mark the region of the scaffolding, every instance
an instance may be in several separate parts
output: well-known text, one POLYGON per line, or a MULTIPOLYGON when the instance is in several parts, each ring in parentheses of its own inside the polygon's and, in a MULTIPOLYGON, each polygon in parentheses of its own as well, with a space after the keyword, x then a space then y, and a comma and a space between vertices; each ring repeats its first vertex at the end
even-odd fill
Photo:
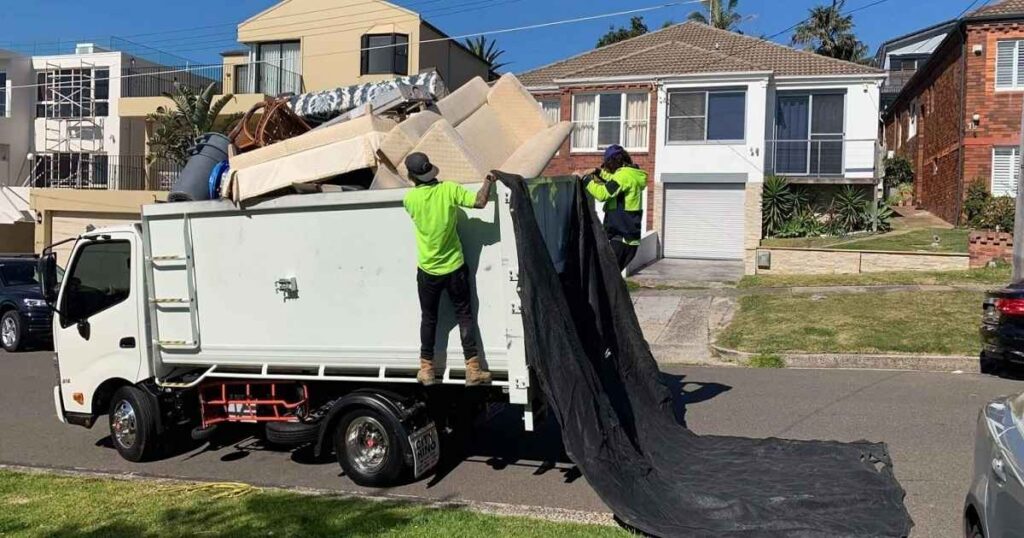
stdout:
MULTIPOLYGON (((98 66, 81 58, 73 62, 47 62, 44 71, 38 73, 37 117, 43 117, 43 150, 35 156, 34 175, 34 185, 51 188, 100 189, 108 187, 108 164, 104 145, 104 129, 106 112, 98 114, 95 82, 98 66)), ((107 70, 109 80, 109 68, 99 67, 107 70)))

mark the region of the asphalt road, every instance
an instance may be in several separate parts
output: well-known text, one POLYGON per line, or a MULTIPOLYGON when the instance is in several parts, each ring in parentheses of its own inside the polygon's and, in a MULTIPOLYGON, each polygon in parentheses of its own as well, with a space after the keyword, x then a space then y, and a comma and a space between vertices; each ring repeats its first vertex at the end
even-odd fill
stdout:
MULTIPOLYGON (((970 479, 975 418, 981 406, 994 396, 1024 391, 1024 383, 979 375, 857 370, 759 370, 671 366, 666 370, 682 377, 687 425, 699 433, 785 438, 887 441, 898 478, 908 492, 907 503, 916 523, 914 536, 961 537, 959 526, 963 498, 970 479)), ((243 481, 257 484, 308 487, 352 492, 365 491, 344 478, 336 463, 313 462, 306 451, 290 452, 270 449, 246 433, 219 436, 215 445, 204 445, 163 461, 135 465, 120 459, 108 442, 105 422, 91 430, 61 425, 54 415, 52 400, 53 368, 50 353, 0 354, 0 463, 134 473, 195 479, 243 481)), ((570 463, 541 464, 559 453, 558 438, 550 433, 523 435, 515 414, 500 414, 481 429, 470 456, 439 475, 407 486, 373 493, 445 500, 473 500, 605 512, 606 507, 570 463)))

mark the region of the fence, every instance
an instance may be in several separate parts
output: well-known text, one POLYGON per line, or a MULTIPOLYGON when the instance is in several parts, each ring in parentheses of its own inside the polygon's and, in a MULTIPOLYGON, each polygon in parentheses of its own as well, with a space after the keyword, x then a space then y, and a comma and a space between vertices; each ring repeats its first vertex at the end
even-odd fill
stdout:
POLYGON ((94 153, 37 154, 32 170, 31 185, 38 188, 55 188, 97 190, 169 190, 181 171, 182 166, 168 159, 156 159, 141 155, 110 155, 94 153))
POLYGON ((223 65, 212 65, 149 66, 130 66, 122 69, 121 88, 121 97, 154 97, 161 96, 166 93, 173 94, 178 86, 184 86, 195 92, 200 92, 206 89, 211 83, 215 85, 215 94, 223 93, 222 83, 223 75, 223 65))
POLYGON ((233 92, 237 94, 260 93, 274 96, 287 93, 299 94, 303 92, 302 78, 301 74, 290 71, 279 66, 264 62, 233 65, 233 92))

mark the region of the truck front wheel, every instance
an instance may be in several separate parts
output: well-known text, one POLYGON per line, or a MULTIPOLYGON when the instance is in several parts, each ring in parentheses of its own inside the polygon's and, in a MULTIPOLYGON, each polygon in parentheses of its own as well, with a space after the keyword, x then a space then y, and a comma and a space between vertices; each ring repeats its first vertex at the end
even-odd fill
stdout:
POLYGON ((407 473, 407 466, 405 462, 405 446, 399 434, 400 426, 395 418, 368 408, 359 408, 346 413, 339 422, 334 433, 334 450, 340 465, 348 476, 358 485, 372 487, 383 487, 397 484, 407 473))
POLYGON ((133 386, 123 386, 114 393, 109 412, 109 420, 112 443, 122 457, 128 461, 137 462, 144 461, 150 458, 154 452, 158 441, 155 418, 158 412, 151 399, 141 390, 133 386))

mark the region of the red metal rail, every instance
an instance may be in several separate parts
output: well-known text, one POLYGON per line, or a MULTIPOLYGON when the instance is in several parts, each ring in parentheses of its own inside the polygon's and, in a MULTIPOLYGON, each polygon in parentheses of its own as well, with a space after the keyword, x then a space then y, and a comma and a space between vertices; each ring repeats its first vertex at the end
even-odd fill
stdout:
POLYGON ((281 383, 269 381, 226 381, 203 384, 199 391, 202 428, 224 422, 244 422, 251 423, 274 422, 297 422, 308 410, 308 388, 306 384, 298 384, 293 382, 281 383), (285 394, 290 392, 295 395, 291 398, 285 394))

